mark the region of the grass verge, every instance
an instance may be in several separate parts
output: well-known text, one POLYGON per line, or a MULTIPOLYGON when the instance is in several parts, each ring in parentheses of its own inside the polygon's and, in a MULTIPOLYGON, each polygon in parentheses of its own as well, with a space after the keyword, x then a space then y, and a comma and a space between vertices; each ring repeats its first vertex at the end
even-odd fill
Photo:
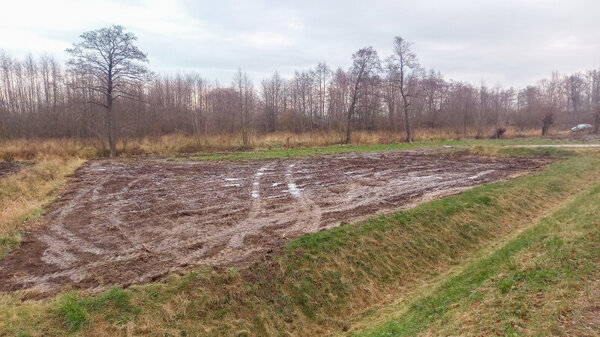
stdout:
MULTIPOLYGON (((565 324, 580 307, 576 300, 580 294, 590 292, 595 283, 584 282, 588 280, 597 280, 600 275, 600 229, 598 220, 600 216, 600 184, 595 184, 567 206, 547 217, 490 255, 467 266, 464 271, 444 282, 430 294, 416 298, 397 310, 402 313, 375 327, 356 335, 363 336, 464 335, 510 336, 533 335, 563 335, 567 333, 581 335, 586 334, 586 326, 573 327, 565 324)), ((599 331, 588 331, 594 334, 599 331)))

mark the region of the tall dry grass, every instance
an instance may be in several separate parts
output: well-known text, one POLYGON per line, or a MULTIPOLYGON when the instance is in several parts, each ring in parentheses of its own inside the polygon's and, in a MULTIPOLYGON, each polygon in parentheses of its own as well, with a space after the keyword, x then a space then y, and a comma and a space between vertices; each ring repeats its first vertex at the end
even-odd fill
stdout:
MULTIPOLYGON (((338 132, 320 132, 302 133, 276 132, 267 134, 254 134, 249 145, 244 147, 241 134, 228 134, 201 136, 195 136, 175 134, 156 137, 148 137, 136 139, 123 139, 118 142, 117 149, 121 156, 146 155, 165 155, 181 153, 257 150, 277 148, 316 147, 343 144, 344 135, 338 132)), ((54 158, 81 158, 85 159, 108 156, 108 150, 102 142, 91 139, 84 140, 62 139, 34 140, 20 140, 0 141, 0 160, 8 161, 15 160, 36 160, 54 158)), ((351 144, 358 145, 366 145, 387 144, 404 142, 406 136, 401 132, 377 131, 357 131, 352 134, 351 144)), ((415 133, 415 141, 434 141, 464 139, 474 139, 478 134, 475 129, 468 129, 466 135, 463 130, 438 128, 432 129, 417 129, 415 133)), ((521 131, 514 128, 508 128, 504 138, 530 137, 539 135, 539 130, 529 130, 521 131)), ((486 137, 493 135, 493 129, 489 129, 483 133, 486 137)))
POLYGON ((21 170, 14 174, 0 177, 0 258, 10 250, 18 246, 21 234, 34 220, 44 213, 44 207, 55 199, 58 192, 68 179, 68 176, 84 163, 86 158, 98 155, 95 146, 72 140, 12 140, 0 142, 0 161, 24 161, 30 164, 21 165, 21 170))
POLYGON ((92 140, 54 139, 18 139, 14 140, 0 140, 0 161, 36 161, 56 159, 79 158, 83 159, 102 156, 102 147, 99 142, 92 140))
POLYGON ((17 245, 20 239, 20 231, 26 228, 28 223, 44 213, 44 207, 49 203, 54 200, 59 189, 64 185, 68 178, 84 161, 82 158, 55 158, 41 160, 30 166, 26 166, 18 173, 0 179, 0 257, 9 250, 17 245))

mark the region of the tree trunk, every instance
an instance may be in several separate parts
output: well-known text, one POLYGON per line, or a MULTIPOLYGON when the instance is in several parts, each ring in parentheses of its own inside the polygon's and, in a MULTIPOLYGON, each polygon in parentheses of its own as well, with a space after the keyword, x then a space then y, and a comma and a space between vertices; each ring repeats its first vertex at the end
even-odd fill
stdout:
POLYGON ((348 112, 347 122, 346 131, 346 135, 344 143, 347 144, 349 144, 351 140, 352 119, 352 116, 354 108, 354 102, 353 102, 348 112))
POLYGON ((465 111, 463 117, 463 138, 467 139, 467 131, 468 115, 468 111, 465 106, 465 111))
POLYGON ((107 118, 108 138, 110 150, 110 158, 112 158, 116 157, 116 150, 115 131, 115 127, 114 116, 112 108, 108 108, 110 109, 107 109, 107 118))
POLYGON ((410 121, 409 110, 407 106, 405 104, 404 113, 405 121, 406 137, 406 141, 410 143, 414 142, 413 141, 413 134, 412 127, 410 121))
MULTIPOLYGON (((408 102, 406 93, 405 92, 403 88, 404 84, 404 80, 401 80, 400 87, 400 93, 402 98, 404 114, 404 118, 406 135, 406 142, 412 143, 413 141, 413 134, 412 129, 409 112, 410 102, 408 102)), ((402 77, 405 75, 401 75, 402 77)))
POLYGON ((358 87, 361 77, 359 76, 354 86, 354 90, 352 98, 352 101, 348 111, 347 122, 345 144, 349 144, 351 140, 352 124, 352 118, 356 106, 356 102, 358 97, 358 87))
POLYGON ((550 125, 552 125, 554 121, 552 113, 547 113, 549 114, 546 114, 543 120, 542 137, 544 137, 548 135, 548 130, 549 132, 550 125))
POLYGON ((110 93, 107 97, 106 111, 107 117, 106 115, 107 121, 107 131, 110 150, 110 158, 116 157, 116 135, 115 118, 113 108, 113 103, 112 94, 110 93))
POLYGON ((249 142, 248 131, 246 127, 245 126, 242 130, 243 134, 243 144, 244 148, 247 148, 249 146, 249 142))
POLYGON ((595 118, 594 133, 595 134, 597 135, 600 134, 600 109, 596 114, 595 118))
POLYGON ((393 102, 389 102, 388 105, 388 116, 390 125, 389 126, 390 130, 394 131, 396 122, 395 121, 395 106, 393 102))

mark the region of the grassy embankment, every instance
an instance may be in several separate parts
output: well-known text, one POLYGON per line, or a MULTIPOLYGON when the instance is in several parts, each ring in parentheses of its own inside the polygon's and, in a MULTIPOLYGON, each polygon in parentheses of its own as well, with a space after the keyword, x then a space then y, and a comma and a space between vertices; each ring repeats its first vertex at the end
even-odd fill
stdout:
MULTIPOLYGON (((115 288, 101 294, 92 296, 73 292, 44 300, 22 300, 20 294, 0 295, 0 334, 34 336, 79 334, 84 336, 116 334, 191 336, 200 335, 304 335, 341 334, 377 320, 384 307, 421 294, 423 286, 443 280, 454 271, 469 272, 471 256, 478 256, 491 245, 515 236, 517 241, 543 242, 530 237, 546 220, 539 220, 539 215, 560 208, 580 210, 576 205, 595 200, 594 193, 581 190, 600 179, 600 159, 594 155, 575 156, 569 151, 556 151, 567 158, 538 173, 499 183, 482 186, 458 195, 386 216, 373 217, 362 223, 345 226, 301 237, 289 243, 284 250, 266 258, 250 268, 221 270, 203 267, 185 275, 171 275, 161 282, 136 286, 124 290, 115 288)), ((451 313, 447 306, 436 306, 436 299, 453 304, 467 292, 485 283, 476 283, 490 278, 490 272, 458 283, 469 286, 453 288, 432 298, 434 313, 451 313)), ((438 318, 423 310, 412 316, 423 320, 416 327, 433 327, 438 318)), ((402 320, 392 320, 392 316, 379 318, 384 323, 378 333, 402 320)), ((511 154, 511 149, 491 150, 479 148, 477 152, 511 154)), ((544 150, 532 149, 518 149, 520 155, 536 154, 544 150)), ((580 216, 579 211, 561 211, 580 216)), ((510 242, 506 245, 528 246, 510 242)), ((590 240, 594 236, 582 236, 590 240)), ((493 254, 507 255, 499 251, 493 254)))
POLYGON ((55 199, 57 191, 66 183, 68 175, 72 174, 85 160, 78 157, 53 157, 41 159, 23 167, 18 173, 0 179, 0 260, 9 251, 17 247, 21 238, 22 232, 44 213, 44 208, 55 199))
POLYGON ((453 335, 538 336, 559 335, 598 336, 600 332, 600 309, 597 302, 600 294, 600 183, 594 183, 575 199, 549 216, 538 221, 535 225, 490 254, 468 265, 459 273, 441 282, 424 294, 401 304, 382 309, 380 313, 374 313, 368 325, 373 321, 384 321, 357 334, 361 336, 412 336, 418 334, 428 336, 453 335))

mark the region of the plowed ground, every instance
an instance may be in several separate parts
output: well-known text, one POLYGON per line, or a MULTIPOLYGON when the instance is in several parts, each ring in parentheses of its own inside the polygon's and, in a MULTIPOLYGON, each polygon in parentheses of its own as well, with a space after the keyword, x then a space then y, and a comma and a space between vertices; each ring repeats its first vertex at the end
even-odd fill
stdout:
POLYGON ((40 227, 26 234, 20 248, 12 252, 0 262, 0 291, 31 289, 44 293, 56 292, 67 286, 72 288, 101 289, 113 284, 124 285, 151 281, 169 272, 200 264, 223 265, 243 265, 279 249, 291 238, 396 209, 411 207, 418 203, 460 192, 473 186, 505 179, 540 168, 549 161, 541 159, 506 158, 501 159, 483 158, 461 154, 439 154, 390 152, 355 153, 280 160, 170 162, 162 160, 142 160, 120 161, 98 160, 89 162, 77 172, 63 194, 50 207, 40 227))

